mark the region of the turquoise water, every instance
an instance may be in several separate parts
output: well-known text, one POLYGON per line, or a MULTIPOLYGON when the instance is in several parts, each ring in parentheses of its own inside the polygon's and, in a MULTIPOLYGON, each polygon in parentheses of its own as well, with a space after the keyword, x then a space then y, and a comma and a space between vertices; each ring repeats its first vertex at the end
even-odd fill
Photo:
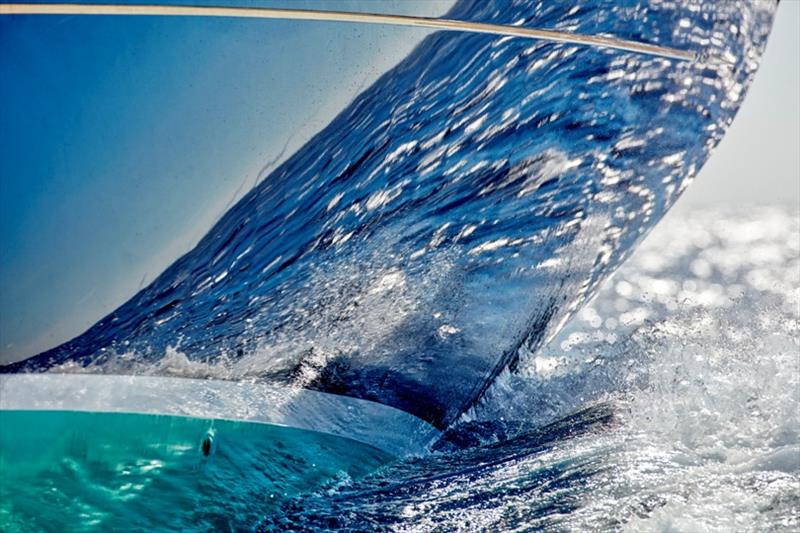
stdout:
POLYGON ((170 529, 187 531, 236 530, 252 528, 283 499, 323 486, 356 479, 392 460, 390 455, 355 441, 309 431, 263 424, 156 415, 92 413, 63 411, 0 411, 0 526, 1 531, 140 531, 169 525, 170 529))

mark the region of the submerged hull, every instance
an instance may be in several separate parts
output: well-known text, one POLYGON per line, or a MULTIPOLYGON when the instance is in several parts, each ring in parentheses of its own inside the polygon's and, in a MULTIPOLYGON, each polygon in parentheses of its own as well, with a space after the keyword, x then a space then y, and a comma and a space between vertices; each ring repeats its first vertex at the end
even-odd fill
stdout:
POLYGON ((125 531, 168 528, 175 531, 240 530, 250 528, 285 499, 345 479, 357 479, 390 461, 393 456, 345 438, 269 424, 173 416, 71 411, 25 411, 4 409, 0 411, 0 471, 0 522, 4 531, 71 531, 104 530, 125 531))

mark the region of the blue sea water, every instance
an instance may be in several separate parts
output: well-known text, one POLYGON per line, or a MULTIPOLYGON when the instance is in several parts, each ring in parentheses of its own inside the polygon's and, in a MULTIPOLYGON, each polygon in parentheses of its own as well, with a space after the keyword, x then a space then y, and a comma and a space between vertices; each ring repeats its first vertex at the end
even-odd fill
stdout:
POLYGON ((498 380, 480 409, 445 433, 433 454, 392 464, 361 480, 287 500, 262 523, 262 530, 428 531, 667 532, 789 532, 800 528, 800 313, 800 215, 795 208, 773 207, 672 212, 567 328, 522 365, 519 371, 498 380))
MULTIPOLYGON (((288 491, 279 504, 248 496, 250 483, 264 483, 249 454, 272 425, 230 441, 246 466, 228 465, 243 481, 196 489, 230 518, 196 528, 403 530, 764 530, 797 527, 798 491, 796 374, 790 354, 797 349, 797 292, 790 283, 797 266, 797 226, 790 213, 769 209, 755 213, 696 213, 690 226, 670 225, 650 253, 642 250, 591 305, 585 306, 689 185, 732 120, 758 65, 774 12, 774 3, 674 1, 488 2, 458 1, 448 18, 616 36, 698 52, 699 61, 687 62, 598 48, 461 32, 436 32, 359 96, 319 134, 264 178, 221 218, 201 242, 134 297, 79 337, 23 362, 1 368, 5 372, 89 373, 204 378, 310 390, 373 402, 412 414, 442 433, 424 454, 394 463, 364 477, 372 463, 345 480, 304 467, 295 472, 304 490, 288 491), (735 259, 754 245, 764 253, 735 259), (244 511, 224 504, 243 501, 244 511)), ((127 515, 129 528, 153 527, 163 505, 182 515, 159 524, 167 529, 195 515, 179 499, 185 488, 178 468, 163 478, 181 487, 176 500, 143 490, 141 512, 127 515)), ((134 428, 177 421, 105 414, 117 423, 134 428)), ((346 473, 357 461, 331 444, 332 463, 346 473)), ((299 450, 311 437, 303 433, 289 444, 299 450)), ((9 441, 2 456, 19 445, 9 441)), ((58 486, 63 475, 46 477, 58 486)))

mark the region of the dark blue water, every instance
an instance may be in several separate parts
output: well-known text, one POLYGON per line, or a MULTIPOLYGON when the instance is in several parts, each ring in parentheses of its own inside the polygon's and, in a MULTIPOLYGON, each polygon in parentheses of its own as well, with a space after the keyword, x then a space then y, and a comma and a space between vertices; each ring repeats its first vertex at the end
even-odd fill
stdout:
POLYGON ((264 519, 261 530, 428 531, 539 531, 554 532, 621 531, 632 533, 796 531, 800 524, 800 292, 800 217, 797 210, 773 207, 672 213, 559 336, 521 364, 517 374, 500 377, 479 409, 445 433, 430 455, 404 460, 353 482, 287 499, 264 519))
POLYGON ((409 412, 446 432, 436 454, 404 462, 351 487, 294 499, 264 521, 263 527, 348 528, 368 530, 390 527, 450 530, 471 527, 465 509, 495 512, 480 528, 556 527, 553 515, 573 513, 587 497, 581 489, 603 466, 596 457, 540 455, 605 432, 615 423, 614 408, 604 404, 563 418, 553 426, 534 429, 530 418, 465 423, 498 381, 523 369, 634 249, 696 175, 738 110, 765 46, 775 5, 771 3, 676 1, 486 2, 459 1, 447 18, 603 34, 699 52, 699 61, 686 62, 589 47, 456 32, 438 32, 427 38, 404 60, 364 91, 321 132, 262 180, 221 218, 198 245, 122 306, 72 341, 2 370, 6 372, 72 371, 223 378, 298 387, 374 401, 409 412), (517 435, 500 445, 472 446, 517 435), (439 494, 434 502, 418 494, 439 494))
MULTIPOLYGON (((391 458, 373 448, 340 437, 246 422, 165 416, 94 413, 1 411, 0 454, 0 522, 4 531, 264 530, 425 531, 597 531, 666 532, 795 531, 800 525, 800 320, 800 219, 796 211, 774 208, 671 213, 592 301, 545 348, 523 361, 515 374, 500 377, 478 409, 445 433, 430 453, 378 466, 391 458), (201 446, 212 435, 211 453, 206 457, 201 446)), ((10 393, 0 386, 0 402, 10 393)))

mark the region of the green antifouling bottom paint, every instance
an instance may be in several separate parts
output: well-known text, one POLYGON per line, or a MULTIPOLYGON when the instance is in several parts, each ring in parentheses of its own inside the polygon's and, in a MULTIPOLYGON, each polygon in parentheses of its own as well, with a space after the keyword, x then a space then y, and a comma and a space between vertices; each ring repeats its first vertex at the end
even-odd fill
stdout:
POLYGON ((310 431, 258 423, 173 416, 63 411, 5 411, 0 411, 0 531, 126 531, 164 528, 193 531, 250 529, 285 497, 363 476, 393 459, 388 453, 348 439, 310 431))

